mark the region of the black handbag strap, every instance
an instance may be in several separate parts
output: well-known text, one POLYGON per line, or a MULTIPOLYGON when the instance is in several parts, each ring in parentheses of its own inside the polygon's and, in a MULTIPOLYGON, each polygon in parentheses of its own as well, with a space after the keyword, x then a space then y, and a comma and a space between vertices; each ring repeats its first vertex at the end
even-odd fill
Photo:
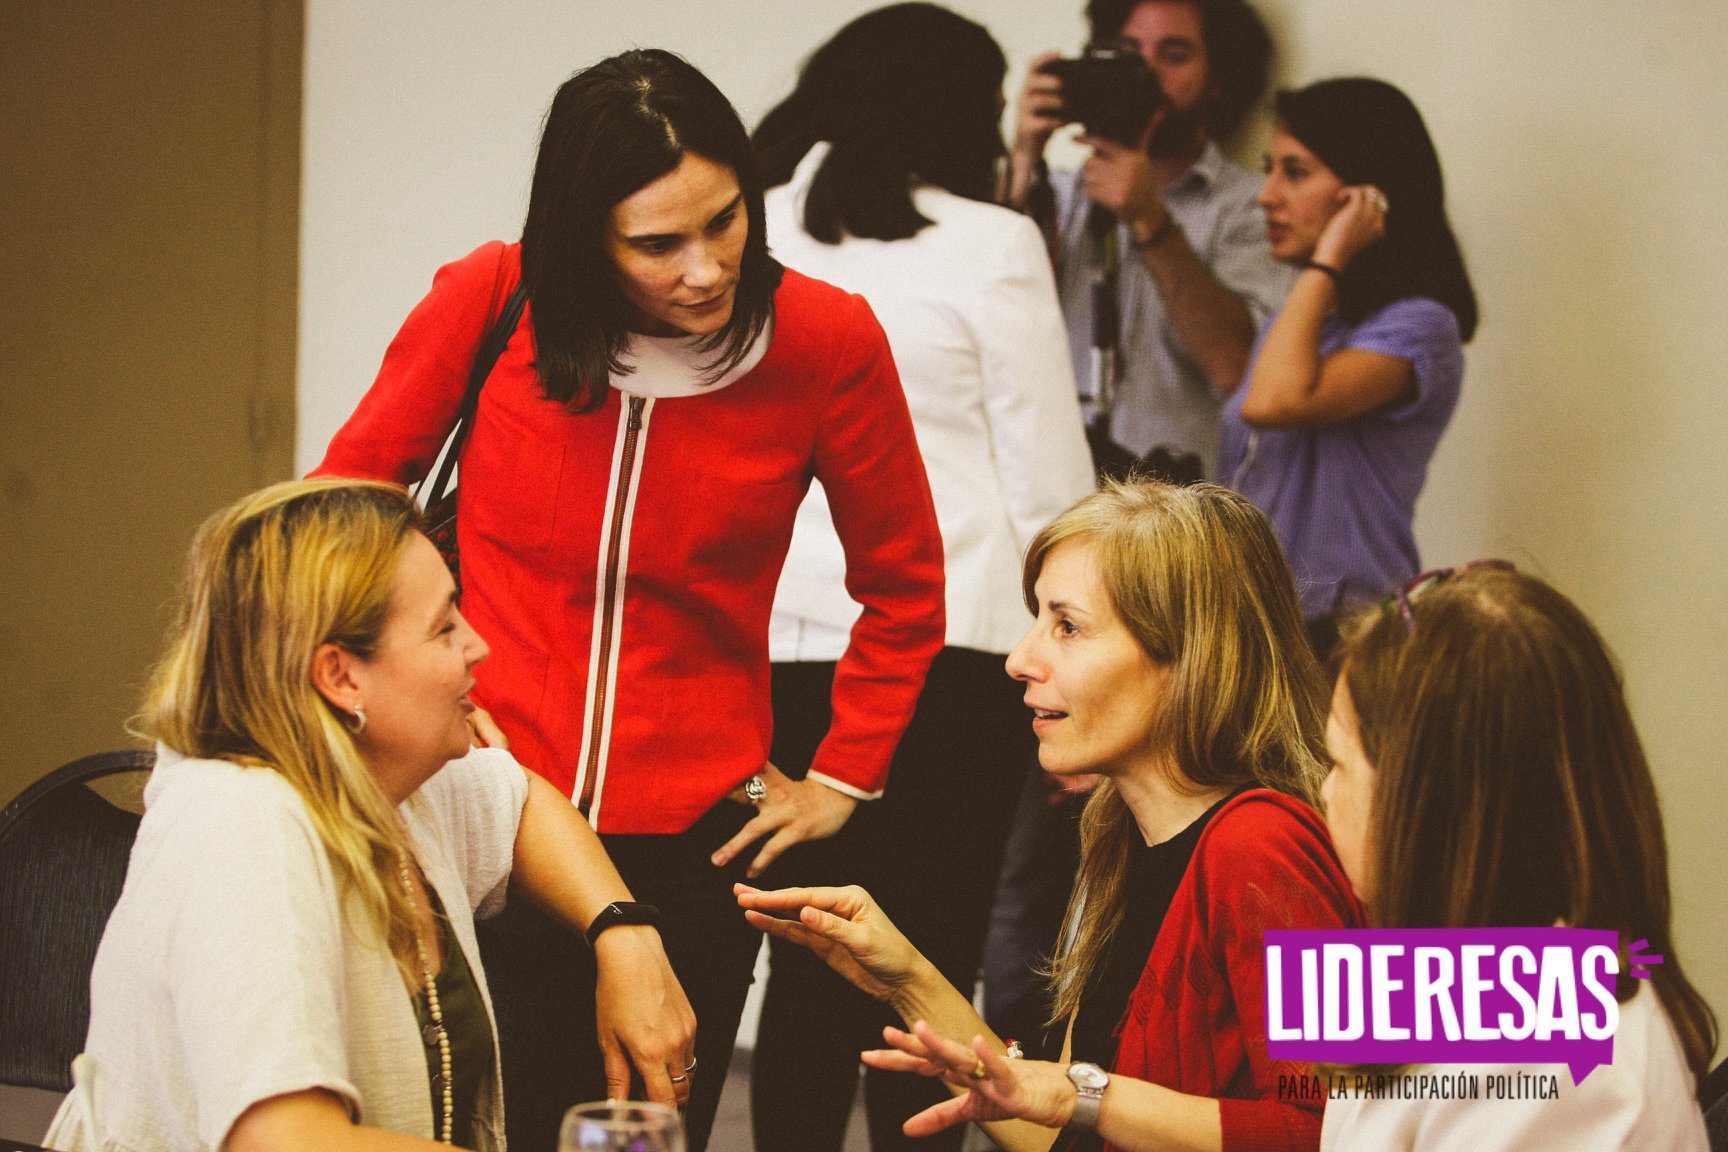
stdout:
POLYGON ((484 337, 477 352, 450 442, 428 498, 422 501, 422 506, 430 508, 446 495, 449 482, 475 416, 482 388, 518 325, 527 299, 526 283, 520 281, 505 302, 497 320, 484 337))

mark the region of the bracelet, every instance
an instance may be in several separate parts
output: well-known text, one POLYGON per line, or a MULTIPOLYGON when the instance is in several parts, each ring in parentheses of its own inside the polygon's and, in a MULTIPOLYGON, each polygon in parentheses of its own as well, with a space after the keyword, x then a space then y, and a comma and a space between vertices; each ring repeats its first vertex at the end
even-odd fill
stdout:
POLYGON ((599 936, 610 928, 622 925, 651 925, 656 923, 659 917, 659 909, 646 903, 618 901, 608 904, 599 912, 584 933, 590 947, 594 946, 599 936))
POLYGON ((1176 231, 1178 227, 1173 215, 1167 212, 1165 220, 1152 234, 1143 240, 1134 240, 1130 246, 1137 251, 1144 252, 1155 248, 1176 231))
POLYGON ((1312 260, 1307 260, 1301 265, 1302 269, 1319 271, 1330 277, 1336 283, 1340 280, 1341 270, 1335 266, 1312 260))

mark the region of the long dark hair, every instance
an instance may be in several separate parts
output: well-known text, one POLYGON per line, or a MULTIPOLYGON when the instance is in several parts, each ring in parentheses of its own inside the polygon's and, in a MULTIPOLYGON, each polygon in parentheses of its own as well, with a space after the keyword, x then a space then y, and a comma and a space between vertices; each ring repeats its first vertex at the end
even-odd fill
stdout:
POLYGON ((826 140, 831 146, 809 188, 804 207, 804 229, 821 242, 838 243, 843 234, 882 240, 906 239, 931 223, 913 205, 912 184, 922 181, 974 200, 992 201, 996 190, 996 163, 1004 151, 999 129, 999 100, 1007 63, 985 27, 930 3, 902 3, 872 11, 847 24, 805 62, 795 90, 766 116, 753 137, 767 187, 785 183, 811 145, 826 140))
MULTIPOLYGON (((1259 15, 1245 0, 1163 0, 1191 5, 1199 15, 1208 65, 1209 94, 1203 108, 1207 133, 1215 139, 1228 139, 1263 96, 1267 87, 1272 51, 1271 37, 1259 15)), ((1118 38, 1132 11, 1145 0, 1090 0, 1085 11, 1093 41, 1118 38)))
MULTIPOLYGON (((1366 858, 1374 880, 1370 914, 1374 926, 1387 928, 1546 927, 1560 920, 1572 927, 1616 930, 1626 942, 1648 940, 1649 951, 1666 956, 1650 979, 1701 1084, 1716 1040, 1715 1018, 1684 974, 1674 950, 1667 855, 1656 791, 1614 661, 1598 633, 1577 607, 1541 579, 1513 571, 1477 568, 1451 576, 1409 602, 1410 625, 1391 604, 1368 609, 1348 623, 1336 658, 1353 703, 1363 752, 1378 774, 1366 858)), ((1629 995, 1638 982, 1622 979, 1619 989, 1629 995)))
POLYGON ((1460 250, 1445 214, 1443 180, 1439 158, 1419 111, 1403 92, 1377 79, 1355 77, 1324 80, 1300 89, 1279 92, 1274 99, 1278 124, 1307 148, 1347 185, 1373 184, 1382 190, 1390 203, 1384 237, 1352 259, 1339 281, 1340 314, 1353 324, 1395 300, 1417 296, 1432 298, 1454 312, 1463 341, 1471 340, 1478 323, 1477 303, 1460 250))
POLYGON ((610 373, 625 370, 619 358, 628 340, 629 309, 617 288, 615 267, 603 247, 603 233, 613 206, 678 166, 687 152, 731 168, 738 179, 749 226, 730 323, 699 346, 717 354, 710 372, 716 377, 742 361, 769 321, 780 270, 766 250, 761 186, 747 133, 728 100, 709 79, 682 58, 660 49, 623 52, 573 75, 556 93, 544 124, 521 243, 523 280, 527 286, 535 339, 536 365, 546 398, 588 412, 604 403, 610 373))

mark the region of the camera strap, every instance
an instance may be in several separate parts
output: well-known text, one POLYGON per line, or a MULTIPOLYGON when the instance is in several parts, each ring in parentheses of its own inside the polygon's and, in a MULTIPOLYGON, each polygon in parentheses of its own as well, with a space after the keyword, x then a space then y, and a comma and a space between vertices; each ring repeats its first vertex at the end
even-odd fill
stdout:
POLYGON ((1107 428, 1114 408, 1119 377, 1120 317, 1119 277, 1120 269, 1120 249, 1114 213, 1092 204, 1084 225, 1095 252, 1091 280, 1092 302, 1092 340, 1089 388, 1081 397, 1084 415, 1089 426, 1107 428))

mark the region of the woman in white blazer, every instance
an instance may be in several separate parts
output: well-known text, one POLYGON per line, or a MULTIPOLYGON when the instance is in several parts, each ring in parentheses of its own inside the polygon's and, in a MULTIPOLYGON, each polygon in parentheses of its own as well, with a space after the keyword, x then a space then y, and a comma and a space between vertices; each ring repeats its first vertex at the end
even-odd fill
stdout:
MULTIPOLYGON (((1004 57, 986 29, 934 5, 910 2, 870 12, 845 27, 808 59, 795 91, 767 116, 753 137, 764 165, 769 247, 785 265, 865 296, 886 331, 902 379, 944 538, 947 632, 882 794, 867 796, 840 837, 791 849, 768 880, 780 884, 863 883, 953 983, 970 988, 975 977, 1007 829, 1035 747, 1020 691, 1002 666, 1028 621, 1018 579, 1023 548, 1042 526, 1094 486, 1049 260, 1033 222, 994 203, 1004 57)), ((799 949, 776 942, 752 1072, 754 1130, 761 1152, 838 1150, 858 1080, 858 1050, 873 1045, 892 1016, 799 949)), ((802 775, 827 729, 835 665, 861 609, 846 593, 844 555, 818 485, 801 508, 770 621, 775 724, 773 763, 792 776, 802 775)), ((904 1143, 901 1122, 943 1094, 939 1084, 869 1072, 865 1098, 875 1152, 904 1143)))

